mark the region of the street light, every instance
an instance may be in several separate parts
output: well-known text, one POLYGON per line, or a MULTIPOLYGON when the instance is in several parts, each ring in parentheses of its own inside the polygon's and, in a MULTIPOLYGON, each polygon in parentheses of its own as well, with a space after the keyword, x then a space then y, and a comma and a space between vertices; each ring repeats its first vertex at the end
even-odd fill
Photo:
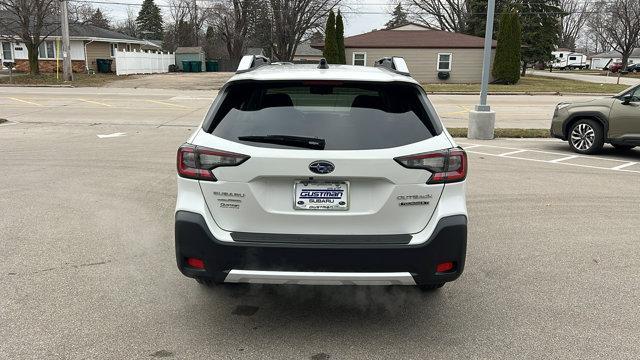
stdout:
POLYGON ((468 133, 467 138, 472 139, 490 140, 494 138, 495 118, 495 113, 487 103, 488 84, 490 72, 493 27, 495 4, 495 0, 488 0, 487 9, 487 14, 484 44, 483 65, 481 85, 480 103, 476 105, 474 110, 470 111, 469 116, 468 133))

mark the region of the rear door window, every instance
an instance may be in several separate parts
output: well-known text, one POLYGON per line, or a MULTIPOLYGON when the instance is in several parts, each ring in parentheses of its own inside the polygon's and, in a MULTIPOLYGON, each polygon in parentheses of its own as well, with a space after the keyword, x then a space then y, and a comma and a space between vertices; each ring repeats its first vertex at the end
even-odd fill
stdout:
POLYGON ((402 83, 392 83, 313 81, 303 82, 256 82, 232 84, 226 88, 219 108, 205 123, 205 130, 225 139, 254 146, 277 148, 295 148, 296 146, 268 142, 244 141, 247 137, 277 136, 311 138, 323 140, 325 150, 357 150, 390 148, 421 141, 433 137, 442 131, 440 125, 428 112, 424 95, 417 85, 402 83))

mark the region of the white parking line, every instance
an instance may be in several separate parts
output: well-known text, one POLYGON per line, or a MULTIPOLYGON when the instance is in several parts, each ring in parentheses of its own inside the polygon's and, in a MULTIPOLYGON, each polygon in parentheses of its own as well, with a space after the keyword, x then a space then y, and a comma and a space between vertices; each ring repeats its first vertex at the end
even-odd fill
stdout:
POLYGON ((507 156, 516 154, 521 153, 528 151, 529 150, 515 150, 517 151, 513 151, 505 153, 500 154, 497 156, 507 156))
POLYGON ((627 162, 629 163, 624 164, 611 168, 611 170, 620 170, 627 167, 637 164, 639 163, 635 162, 627 162))
POLYGON ((88 103, 99 105, 107 107, 111 107, 112 105, 96 101, 89 100, 83 99, 78 98, 77 100, 88 103))
POLYGON ((622 160, 599 157, 574 155, 568 156, 562 153, 531 149, 520 149, 500 146, 466 143, 458 143, 462 145, 467 153, 501 158, 505 158, 543 163, 570 166, 593 169, 614 171, 640 174, 640 170, 630 170, 626 168, 639 163, 622 160), (583 159, 603 160, 620 163, 620 165, 613 167, 609 167, 590 165, 572 163, 567 161, 575 158, 583 159), (546 160, 513 156, 524 152, 544 154, 564 155, 566 156, 551 160, 546 160), (489 153, 480 151, 482 147, 504 149, 513 151, 500 154, 489 153), (472 147, 475 150, 466 150, 472 147))
POLYGON ((161 101, 153 100, 145 100, 148 102, 174 107, 179 108, 189 109, 189 107, 181 105, 169 103, 161 101))
POLYGON ((569 156, 557 159, 552 160, 548 161, 551 163, 555 163, 562 162, 563 161, 572 159, 580 157, 577 155, 571 155, 573 156, 569 156))

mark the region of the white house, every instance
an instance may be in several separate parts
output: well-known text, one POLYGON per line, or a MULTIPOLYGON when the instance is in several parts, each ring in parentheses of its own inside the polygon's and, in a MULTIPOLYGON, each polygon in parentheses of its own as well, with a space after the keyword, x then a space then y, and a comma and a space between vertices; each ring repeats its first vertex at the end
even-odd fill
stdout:
POLYGON ((552 52, 555 58, 551 64, 552 67, 558 69, 573 69, 577 68, 580 69, 589 67, 589 64, 587 60, 587 56, 583 54, 578 52, 574 52, 568 49, 560 48, 552 52))
MULTIPOLYGON (((135 38, 113 31, 86 24, 71 23, 70 28, 70 53, 74 72, 84 72, 90 69, 96 70, 96 59, 115 59, 117 50, 134 51, 141 51, 142 47, 159 50, 159 46, 149 41, 135 38)), ((16 37, 8 33, 0 33, 0 61, 13 61, 17 71, 29 72, 30 68, 28 60, 28 52, 26 46, 16 37)), ((39 47, 39 68, 41 72, 55 72, 57 67, 61 66, 61 37, 59 29, 51 34, 39 47)), ((116 70, 114 61, 112 70, 116 70)))
MULTIPOLYGON (((616 63, 622 62, 622 56, 620 52, 615 51, 606 52, 594 55, 591 58, 591 69, 603 69, 611 64, 616 63)), ((635 48, 632 52, 628 62, 628 65, 640 63, 640 48, 635 48)))

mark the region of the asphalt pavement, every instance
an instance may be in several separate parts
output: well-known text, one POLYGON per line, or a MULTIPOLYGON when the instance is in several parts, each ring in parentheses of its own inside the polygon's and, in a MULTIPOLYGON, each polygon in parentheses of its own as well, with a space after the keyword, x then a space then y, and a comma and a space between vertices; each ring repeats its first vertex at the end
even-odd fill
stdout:
POLYGON ((175 154, 209 104, 194 94, 179 95, 159 92, 110 94, 97 98, 81 92, 51 98, 8 95, 38 104, 18 109, 1 89, 0 117, 11 121, 0 125, 0 334, 0 359, 146 359, 150 358, 281 359, 354 359, 637 358, 640 353, 640 266, 637 255, 640 226, 640 150, 619 153, 608 147, 597 157, 575 156, 561 140, 458 140, 469 152, 470 170, 468 180, 469 236, 467 264, 462 278, 433 293, 422 293, 411 287, 242 286, 237 288, 205 288, 179 274, 175 264, 173 237, 173 213, 175 201, 175 154), (112 107, 72 100, 81 99, 105 103, 112 107))
MULTIPOLYGON (((199 124, 218 91, 164 89, 166 90, 122 88, 36 88, 0 87, 0 116, 12 121, 27 123, 89 123, 130 125, 135 124, 194 125, 199 124)), ((588 100, 595 96, 519 95, 493 95, 488 98, 493 111, 496 111, 496 127, 507 128, 535 128, 548 129, 555 106, 558 102, 588 100)), ((479 101, 479 95, 448 95, 434 94, 429 96, 446 126, 453 127, 468 127, 468 114, 479 101)))

